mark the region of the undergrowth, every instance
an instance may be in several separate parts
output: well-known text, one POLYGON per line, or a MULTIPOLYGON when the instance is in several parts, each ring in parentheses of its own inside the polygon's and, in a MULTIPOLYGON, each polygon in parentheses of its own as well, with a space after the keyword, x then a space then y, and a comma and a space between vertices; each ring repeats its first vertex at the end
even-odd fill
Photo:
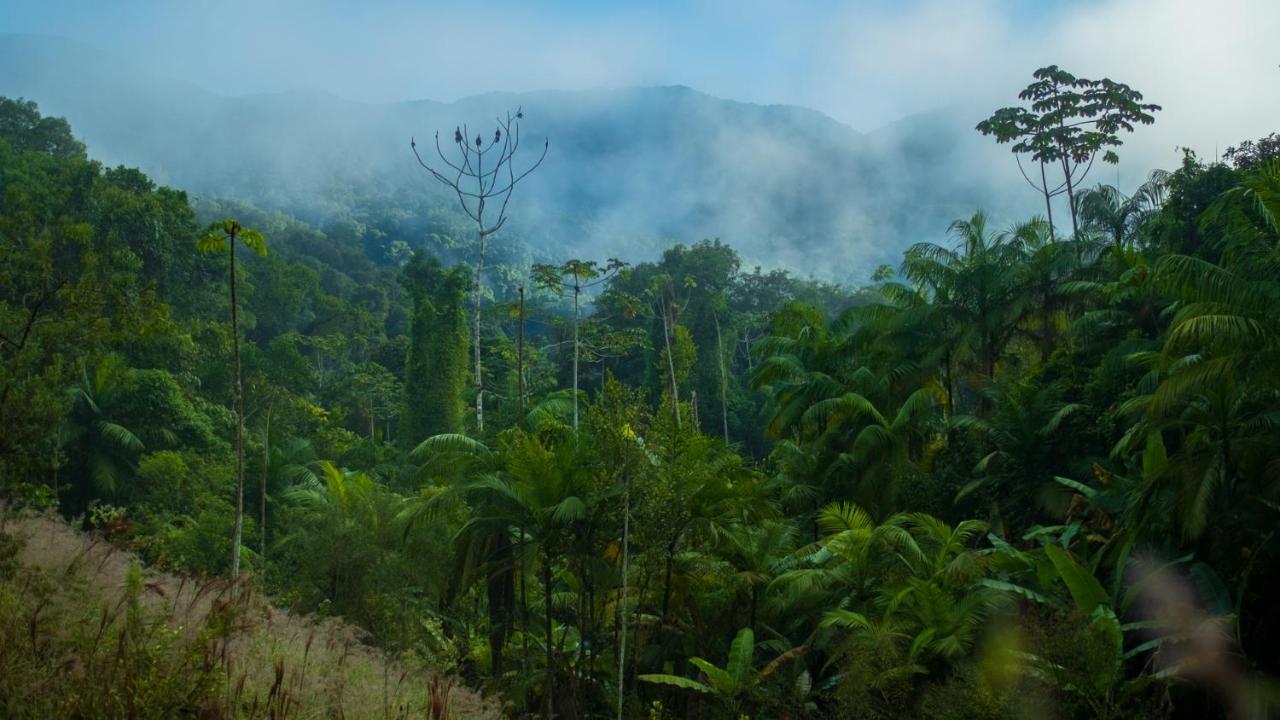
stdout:
POLYGON ((407 659, 387 657, 363 644, 355 630, 334 620, 318 621, 275 609, 244 582, 237 587, 224 578, 189 578, 144 571, 136 558, 96 536, 79 533, 53 517, 7 513, 0 517, 0 717, 16 719, 200 718, 208 720, 342 718, 457 720, 500 717, 500 708, 407 659))

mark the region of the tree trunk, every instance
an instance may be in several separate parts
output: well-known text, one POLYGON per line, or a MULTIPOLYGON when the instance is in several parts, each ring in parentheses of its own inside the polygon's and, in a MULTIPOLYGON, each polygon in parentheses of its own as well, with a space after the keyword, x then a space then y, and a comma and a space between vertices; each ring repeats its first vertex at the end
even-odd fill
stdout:
POLYGON ((1051 196, 1047 186, 1047 179, 1045 171, 1045 163, 1041 160, 1040 165, 1042 180, 1042 188, 1046 204, 1047 218, 1049 224, 1050 236, 1051 242, 1055 241, 1055 231, 1053 219, 1053 215, 1051 201, 1051 196))
POLYGON ((244 414, 240 356, 240 345, 238 331, 237 293, 236 282, 236 244, 238 240, 238 232, 234 227, 230 235, 230 271, 229 275, 233 340, 235 410, 236 418, 235 448, 236 452, 236 509, 233 534, 231 572, 232 578, 238 578, 240 571, 240 559, 243 527, 244 461, 243 436, 243 422, 244 414))
POLYGON ((681 415, 679 407, 678 390, 671 340, 671 323, 668 314, 668 306, 664 298, 660 298, 660 308, 663 324, 664 340, 669 368, 672 401, 677 427, 681 428, 681 415))
POLYGON ((622 544, 621 583, 621 594, 619 608, 621 631, 618 654, 618 677, 617 720, 622 720, 625 682, 625 665, 628 615, 627 604, 629 549, 629 525, 630 475, 624 469, 624 522, 622 544))
POLYGON ((483 272, 485 251, 484 249, 485 237, 482 223, 479 238, 479 253, 475 276, 475 283, 472 336, 474 353, 474 379, 476 391, 476 417, 477 431, 483 434, 484 427, 483 408, 483 384, 481 358, 481 334, 480 330, 483 272))
POLYGON ((513 577, 514 565, 510 540, 505 530, 496 539, 488 574, 489 634, 492 673, 494 677, 500 677, 502 672, 502 657, 509 630, 511 615, 511 609, 514 604, 514 592, 513 577))
POLYGON ((546 654, 546 686, 544 690, 544 720, 550 720, 553 716, 553 700, 555 680, 554 671, 554 653, 552 607, 552 560, 549 551, 544 549, 543 583, 544 587, 544 607, 546 654))
POLYGON ((727 385, 726 373, 723 355, 723 346, 720 327, 717 315, 713 313, 713 318, 717 336, 717 352, 720 375, 720 397, 722 413, 722 424, 724 440, 726 444, 730 443, 727 415, 727 396, 726 383, 727 385))
POLYGON ((525 530, 521 526, 520 531, 520 593, 523 653, 522 658, 522 671, 527 672, 527 665, 529 654, 529 611, 527 588, 528 579, 526 563, 526 537, 525 530))
POLYGON ((579 353, 580 349, 579 336, 579 300, 581 287, 579 281, 575 275, 574 297, 573 350, 573 427, 576 433, 579 426, 579 353))
POLYGON ((518 385, 518 397, 521 419, 525 413, 525 381, 524 358, 525 310, 524 286, 518 288, 519 299, 517 355, 518 385))
POLYGON ((260 561, 264 574, 266 569, 267 552, 266 547, 267 521, 266 517, 267 507, 267 496, 269 468, 269 438, 270 426, 274 401, 274 396, 268 404, 263 435, 263 453, 260 489, 260 561))
POLYGON ((1077 220, 1074 191, 1074 187, 1071 175, 1072 171, 1068 159, 1064 156, 1062 161, 1069 202, 1069 206, 1072 223, 1073 235, 1078 237, 1079 231, 1077 220))

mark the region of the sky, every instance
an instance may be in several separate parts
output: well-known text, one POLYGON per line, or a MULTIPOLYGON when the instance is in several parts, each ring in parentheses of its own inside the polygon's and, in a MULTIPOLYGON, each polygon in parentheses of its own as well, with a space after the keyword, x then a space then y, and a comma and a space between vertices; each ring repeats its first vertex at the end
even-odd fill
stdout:
POLYGON ((1175 153, 1177 145, 1190 145, 1207 155, 1232 142, 1280 130, 1280 0, 789 0, 651 0, 633 3, 602 0, 546 0, 538 3, 309 0, 174 2, 167 0, 7 0, 0 4, 0 32, 57 35, 125 55, 167 74, 225 95, 319 89, 353 100, 379 102, 426 98, 446 101, 481 92, 681 84, 722 97, 753 102, 794 104, 815 108, 864 132, 914 113, 957 104, 991 106, 1013 102, 1035 67, 1055 63, 1083 76, 1107 76, 1134 86, 1165 108, 1156 132, 1146 133, 1142 152, 1175 153))

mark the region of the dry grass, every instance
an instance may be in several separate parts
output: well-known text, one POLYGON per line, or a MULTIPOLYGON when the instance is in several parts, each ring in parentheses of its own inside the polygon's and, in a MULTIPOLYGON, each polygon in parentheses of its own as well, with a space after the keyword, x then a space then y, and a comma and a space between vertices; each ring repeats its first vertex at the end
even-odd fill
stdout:
POLYGON ((319 621, 274 608, 247 585, 235 592, 227 579, 182 577, 140 570, 137 558, 94 535, 82 534, 52 516, 0 516, 0 714, 5 717, 156 718, 165 717, 294 719, 299 718, 419 718, 460 720, 501 717, 500 705, 410 662, 390 658, 362 643, 357 630, 333 620, 319 621))

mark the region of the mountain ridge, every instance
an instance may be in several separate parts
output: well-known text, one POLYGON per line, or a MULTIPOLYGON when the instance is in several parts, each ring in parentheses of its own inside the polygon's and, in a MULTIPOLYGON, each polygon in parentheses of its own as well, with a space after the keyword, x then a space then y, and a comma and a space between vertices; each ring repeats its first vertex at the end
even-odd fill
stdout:
POLYGON ((793 105, 752 103, 717 97, 683 85, 480 93, 449 102, 421 99, 379 104, 349 100, 320 89, 233 96, 220 95, 183 80, 165 77, 81 45, 42 36, 0 36, 0 94, 36 100, 44 112, 67 117, 92 154, 110 164, 136 165, 159 181, 201 194, 243 200, 320 224, 349 219, 420 247, 429 235, 456 235, 466 231, 448 197, 417 167, 407 146, 412 135, 420 139, 467 121, 488 126, 495 115, 515 106, 525 107, 524 134, 551 140, 547 164, 518 189, 512 204, 511 239, 528 243, 533 256, 553 257, 585 252, 654 256, 671 243, 719 237, 740 250, 746 263, 779 266, 834 279, 857 280, 913 242, 942 239, 948 224, 982 206, 1011 218, 1035 208, 1022 193, 1009 203, 995 148, 952 113, 924 114, 864 134, 818 110, 793 105), (374 215, 416 216, 388 226, 374 215))

